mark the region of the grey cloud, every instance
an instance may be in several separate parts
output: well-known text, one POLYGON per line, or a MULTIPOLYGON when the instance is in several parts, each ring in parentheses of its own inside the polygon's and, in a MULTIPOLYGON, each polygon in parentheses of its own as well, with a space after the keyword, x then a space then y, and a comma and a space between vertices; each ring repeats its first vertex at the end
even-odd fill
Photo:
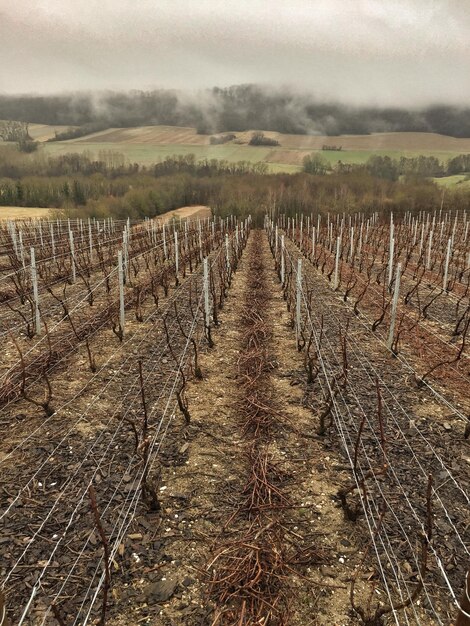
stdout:
POLYGON ((443 101, 456 104, 467 103, 470 97, 470 46, 470 20, 468 0, 314 0, 239 0, 236 4, 221 0, 101 0, 18 0, 14 3, 0 0, 0 52, 2 60, 0 91, 8 93, 29 92, 51 92, 86 89, 122 89, 164 87, 195 89, 208 86, 252 82, 277 86, 286 85, 325 97, 358 104, 365 103, 407 105, 443 101))

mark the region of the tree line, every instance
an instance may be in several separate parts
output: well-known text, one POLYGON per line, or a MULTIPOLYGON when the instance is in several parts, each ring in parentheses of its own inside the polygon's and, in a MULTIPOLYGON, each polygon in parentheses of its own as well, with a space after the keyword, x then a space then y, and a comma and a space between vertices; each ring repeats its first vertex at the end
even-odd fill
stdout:
POLYGON ((114 150, 100 150, 96 159, 89 153, 69 153, 61 155, 48 157, 41 153, 30 158, 20 154, 11 146, 5 146, 0 151, 0 177, 19 179, 25 176, 56 177, 80 174, 86 177, 99 174, 107 178, 116 178, 138 174, 146 174, 155 176, 179 173, 189 173, 197 176, 204 175, 210 176, 222 173, 237 175, 248 173, 265 174, 268 169, 268 164, 261 162, 251 162, 247 161, 231 162, 226 160, 208 159, 199 159, 193 154, 168 156, 163 160, 150 165, 129 162, 122 153, 114 150))
POLYGON ((223 88, 215 87, 193 95, 181 91, 165 90, 68 94, 58 95, 0 95, 0 119, 6 119, 55 125, 78 127, 58 133, 57 140, 77 137, 94 130, 109 127, 128 127, 155 124, 196 127, 200 133, 208 134, 259 129, 286 133, 331 135, 405 131, 433 132, 456 137, 470 137, 470 107, 433 106, 417 109, 385 107, 354 107, 338 103, 322 102, 314 96, 283 89, 271 89, 252 84, 246 84, 223 88))
MULTIPOLYGON (((18 206, 53 207, 72 216, 85 216, 131 218, 151 217, 185 205, 209 205, 219 215, 237 214, 259 216, 275 208, 288 214, 297 212, 358 211, 372 212, 392 210, 397 213, 407 210, 419 211, 439 208, 443 200, 441 189, 429 179, 410 178, 395 180, 375 176, 365 168, 358 168, 348 172, 333 171, 323 175, 300 172, 296 174, 268 174, 266 164, 230 163, 223 161, 197 161, 194 155, 176 156, 150 166, 128 164, 117 154, 104 154, 102 160, 93 161, 88 155, 65 155, 47 159, 42 156, 32 157, 15 154, 24 161, 24 171, 19 160, 16 164, 15 178, 5 175, 5 160, 0 160, 0 206, 18 206), (38 168, 32 172, 27 167, 36 160, 38 168)), ((468 210, 470 206, 470 192, 449 189, 445 195, 443 206, 468 210)))
POLYGON ((437 157, 421 155, 414 157, 407 157, 393 158, 388 156, 376 155, 371 156, 364 164, 351 164, 340 161, 336 164, 332 165, 324 158, 318 154, 313 153, 304 158, 303 167, 305 172, 313 174, 325 174, 332 171, 347 173, 363 169, 375 177, 394 181, 398 181, 401 176, 409 176, 421 178, 431 178, 448 176, 465 173, 470 173, 470 154, 461 154, 441 162, 437 157))

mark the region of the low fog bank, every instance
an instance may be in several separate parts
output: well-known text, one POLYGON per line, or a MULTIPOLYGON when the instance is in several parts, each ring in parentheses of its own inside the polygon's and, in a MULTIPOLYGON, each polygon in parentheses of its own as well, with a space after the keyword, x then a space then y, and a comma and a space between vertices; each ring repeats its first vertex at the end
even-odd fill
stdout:
POLYGON ((84 127, 84 133, 110 127, 128 127, 149 125, 195 126, 199 133, 207 134, 258 129, 297 134, 323 135, 358 134, 405 131, 433 132, 456 137, 470 137, 470 108, 458 107, 444 104, 412 109, 408 108, 368 106, 351 106, 343 103, 322 101, 314 96, 285 89, 272 89, 257 85, 248 84, 188 92, 162 89, 150 91, 79 93, 52 95, 0 95, 0 118, 46 124, 84 127))

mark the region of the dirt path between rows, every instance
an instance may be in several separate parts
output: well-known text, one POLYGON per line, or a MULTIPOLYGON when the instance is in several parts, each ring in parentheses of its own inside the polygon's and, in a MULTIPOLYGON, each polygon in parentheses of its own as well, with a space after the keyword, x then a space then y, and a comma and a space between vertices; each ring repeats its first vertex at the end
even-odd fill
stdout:
POLYGON ((248 285, 254 267, 262 267, 260 281, 268 296, 263 310, 256 311, 264 321, 268 338, 268 360, 271 368, 265 380, 266 395, 276 421, 263 444, 269 449, 269 457, 281 478, 275 485, 289 501, 289 506, 267 510, 283 537, 282 551, 288 555, 287 574, 280 582, 279 595, 285 605, 282 620, 274 610, 263 624, 289 624, 293 626, 346 626, 357 623, 350 615, 348 580, 361 555, 354 526, 345 520, 334 498, 340 486, 349 479, 343 460, 316 433, 318 425, 309 408, 304 406, 305 374, 302 355, 297 352, 295 337, 282 295, 265 232, 255 230, 251 235, 221 313, 219 326, 213 329, 214 348, 203 354, 200 361, 204 378, 189 385, 187 394, 191 419, 184 444, 177 449, 162 449, 162 478, 159 490, 162 507, 161 521, 153 534, 161 546, 161 560, 143 574, 138 583, 112 590, 122 607, 122 617, 109 621, 110 626, 121 626, 132 623, 172 626, 252 624, 244 606, 237 606, 237 588, 232 589, 233 602, 220 606, 209 581, 217 578, 220 548, 228 542, 236 541, 250 521, 242 515, 233 522, 249 480, 247 450, 251 444, 241 426, 240 408, 245 394, 240 374, 240 363, 246 332, 240 322, 253 286, 253 277, 248 285), (238 612, 236 623, 225 614, 230 607, 238 612))

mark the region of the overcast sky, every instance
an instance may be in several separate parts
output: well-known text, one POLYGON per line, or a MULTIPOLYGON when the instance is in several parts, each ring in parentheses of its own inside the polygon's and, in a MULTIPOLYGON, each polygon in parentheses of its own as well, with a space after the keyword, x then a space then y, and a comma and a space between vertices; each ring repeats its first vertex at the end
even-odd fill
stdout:
POLYGON ((0 91, 5 93, 114 89, 197 88, 253 82, 278 86, 287 85, 325 97, 353 103, 420 105, 431 102, 470 103, 470 0, 0 0, 0 91))

